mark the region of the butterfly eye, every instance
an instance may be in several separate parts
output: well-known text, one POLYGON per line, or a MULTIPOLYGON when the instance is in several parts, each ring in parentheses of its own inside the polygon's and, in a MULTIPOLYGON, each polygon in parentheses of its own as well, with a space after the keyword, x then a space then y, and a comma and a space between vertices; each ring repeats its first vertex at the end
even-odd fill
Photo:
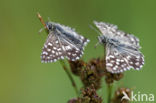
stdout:
POLYGON ((55 27, 51 24, 53 23, 47 22, 46 23, 46 28, 47 26, 48 30, 51 30, 55 27))
POLYGON ((98 36, 98 39, 100 43, 104 43, 105 45, 106 41, 106 37, 102 36, 98 36))
POLYGON ((49 24, 48 27, 49 30, 52 30, 53 27, 52 24, 49 24))

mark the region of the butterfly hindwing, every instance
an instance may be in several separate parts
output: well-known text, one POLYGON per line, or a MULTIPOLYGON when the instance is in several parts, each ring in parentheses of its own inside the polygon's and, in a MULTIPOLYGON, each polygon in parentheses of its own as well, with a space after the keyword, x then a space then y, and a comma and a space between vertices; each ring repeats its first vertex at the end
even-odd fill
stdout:
POLYGON ((59 38, 61 39, 61 43, 63 47, 66 54, 66 58, 67 56, 68 60, 73 61, 80 59, 80 58, 83 54, 84 47, 89 41, 89 40, 81 36, 81 40, 82 40, 81 44, 78 45, 80 46, 78 46, 71 41, 67 41, 69 40, 64 38, 59 38))

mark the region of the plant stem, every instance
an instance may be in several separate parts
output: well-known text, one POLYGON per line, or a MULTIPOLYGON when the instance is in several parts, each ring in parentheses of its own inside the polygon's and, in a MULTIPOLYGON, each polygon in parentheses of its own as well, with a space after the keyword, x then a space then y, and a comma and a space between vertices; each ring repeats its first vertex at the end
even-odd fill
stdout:
MULTIPOLYGON (((112 93, 113 84, 107 84, 107 90, 108 94, 107 103, 111 103, 111 99, 112 93)), ((104 52, 104 60, 106 57, 106 53, 104 52)), ((105 52, 106 46, 106 45, 104 45, 104 50, 105 52)), ((106 66, 105 67, 107 70, 106 66)))
POLYGON ((112 93, 113 84, 107 84, 108 96, 108 100, 107 98, 108 102, 106 103, 111 103, 111 99, 112 93))
POLYGON ((37 16, 45 28, 45 29, 49 30, 48 29, 41 15, 39 14, 41 13, 37 13, 37 16))
POLYGON ((67 68, 67 66, 66 66, 64 61, 62 60, 60 60, 60 62, 63 67, 63 68, 68 76, 71 82, 77 96, 78 96, 78 89, 76 84, 72 76, 67 68))

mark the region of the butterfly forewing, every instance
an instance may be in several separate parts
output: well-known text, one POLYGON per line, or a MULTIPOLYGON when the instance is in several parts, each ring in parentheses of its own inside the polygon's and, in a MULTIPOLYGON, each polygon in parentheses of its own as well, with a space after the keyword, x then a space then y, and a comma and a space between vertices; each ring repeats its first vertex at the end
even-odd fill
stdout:
POLYGON ((126 34, 123 36, 129 40, 126 40, 130 42, 128 43, 132 43, 130 44, 137 46, 135 47, 140 48, 139 41, 139 39, 133 35, 131 34, 126 34))
POLYGON ((74 61, 80 59, 80 57, 81 57, 83 53, 84 47, 89 41, 89 40, 83 37, 82 39, 81 37, 82 42, 81 45, 80 43, 78 47, 76 43, 75 45, 72 41, 69 41, 63 38, 60 38, 62 43, 61 43, 64 48, 65 54, 66 52, 66 56, 70 61, 74 61))
POLYGON ((42 55, 41 56, 42 62, 54 62, 58 60, 59 59, 63 59, 65 54, 63 51, 63 50, 60 44, 59 45, 59 41, 57 35, 53 34, 53 32, 50 32, 48 36, 47 41, 46 41, 42 50, 42 55))
POLYGON ((105 35, 111 36, 112 35, 107 35, 111 33, 113 35, 116 31, 118 28, 116 25, 111 24, 102 22, 98 22, 94 21, 94 23, 96 26, 104 36, 105 35))
POLYGON ((107 36, 107 37, 116 39, 121 41, 122 42, 126 43, 128 45, 132 45, 138 48, 140 48, 139 41, 139 39, 133 35, 132 34, 128 34, 120 30, 117 29, 119 28, 115 25, 107 23, 102 22, 98 22, 94 21, 94 23, 99 30, 101 31, 102 35, 107 36))

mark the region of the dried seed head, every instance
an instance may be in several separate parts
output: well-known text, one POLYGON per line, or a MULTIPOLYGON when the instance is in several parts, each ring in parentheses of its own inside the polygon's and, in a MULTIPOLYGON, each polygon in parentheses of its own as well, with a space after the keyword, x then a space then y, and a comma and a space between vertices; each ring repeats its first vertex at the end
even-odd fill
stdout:
POLYGON ((80 103, 102 103, 102 98, 97 95, 96 90, 92 84, 91 86, 84 89, 82 89, 82 95, 81 100, 82 102, 80 103))
POLYGON ((123 78, 124 74, 122 73, 114 74, 107 71, 105 73, 105 80, 107 84, 110 84, 114 82, 114 81, 118 81, 123 78))
POLYGON ((96 88, 94 89, 99 89, 101 86, 101 78, 97 72, 95 67, 90 67, 88 64, 86 68, 85 68, 81 71, 81 75, 80 76, 83 83, 85 87, 87 87, 92 85, 96 88))
POLYGON ((81 71, 85 64, 85 62, 81 60, 76 60, 78 61, 67 61, 69 62, 72 73, 78 76, 80 75, 81 71))
POLYGON ((106 63, 105 59, 96 58, 98 59, 94 59, 90 60, 88 64, 86 65, 89 65, 90 68, 94 68, 95 69, 97 74, 98 74, 99 77, 103 77, 104 75, 105 79, 105 80, 107 84, 110 84, 114 82, 115 81, 113 80, 118 81, 123 77, 123 73, 119 73, 115 74, 108 72, 106 68, 106 64, 104 63, 106 63))
POLYGON ((79 99, 80 98, 74 98, 70 100, 69 99, 68 103, 81 103, 79 99))
POLYGON ((91 59, 88 64, 92 69, 94 67, 96 70, 98 74, 98 75, 102 77, 104 75, 105 67, 106 67, 105 64, 105 60, 103 59, 98 58, 96 59, 91 59))
POLYGON ((96 92, 96 91, 93 85, 89 86, 91 87, 82 88, 81 90, 81 94, 80 97, 76 98, 74 98, 68 101, 68 103, 102 103, 102 98, 99 96, 98 95, 96 92))

